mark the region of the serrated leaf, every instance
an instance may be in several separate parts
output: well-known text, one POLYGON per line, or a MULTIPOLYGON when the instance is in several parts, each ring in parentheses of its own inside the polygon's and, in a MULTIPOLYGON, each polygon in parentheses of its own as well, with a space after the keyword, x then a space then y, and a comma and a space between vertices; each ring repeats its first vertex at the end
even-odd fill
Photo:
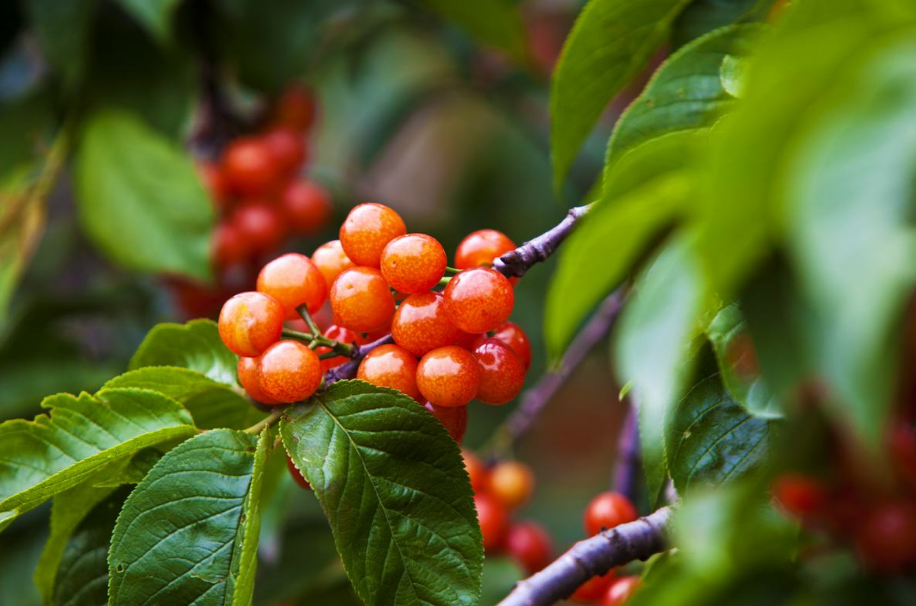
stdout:
MULTIPOLYGON (((46 398, 41 406, 51 409, 50 415, 40 415, 33 421, 13 420, 0 424, 0 516, 17 515, 38 505, 52 496, 88 480, 105 466, 120 458, 161 442, 185 438, 196 433, 191 417, 181 405, 160 393, 135 389, 102 390, 96 396, 60 394, 46 398)), ((6 517, 7 525, 12 518, 6 517)))
POLYGON ((88 119, 77 154, 74 171, 81 223, 92 241, 111 259, 131 269, 154 273, 174 273, 206 280, 210 278, 210 240, 214 219, 214 210, 187 153, 128 113, 114 110, 100 110, 88 119))
POLYGON ((611 98, 643 69, 651 55, 661 46, 669 34, 672 22, 689 0, 652 0, 641 2, 626 0, 590 0, 581 13, 565 43, 562 54, 554 72, 551 90, 550 112, 552 121, 551 143, 555 185, 563 181, 582 144, 611 98))
POLYGON ((175 11, 181 0, 118 0, 118 2, 140 22, 144 25, 149 32, 162 43, 168 42, 171 37, 171 22, 175 11))
POLYGON ((260 482, 268 448, 273 442, 266 427, 259 438, 241 432, 225 429, 212 430, 186 441, 165 455, 134 490, 126 502, 115 526, 108 558, 109 604, 135 606, 173 604, 224 605, 243 606, 251 602, 260 514, 260 482))
POLYGON ((153 366, 174 366, 198 371, 218 383, 235 386, 238 359, 221 341, 216 323, 210 320, 193 320, 184 324, 166 323, 159 324, 149 331, 128 364, 130 370, 153 366))
POLYGON ((452 21, 482 42, 504 51, 517 60, 524 61, 527 56, 524 25, 517 4, 510 0, 465 0, 461 2, 454 2, 450 0, 414 0, 419 4, 427 7, 448 20, 452 21))
POLYGON ((666 436, 670 475, 679 493, 683 494, 700 485, 716 486, 741 477, 765 461, 773 438, 773 421, 753 416, 735 402, 723 385, 720 376, 716 374, 701 380, 678 403, 666 436))
POLYGON ((464 471, 458 447, 439 423, 408 396, 359 381, 338 382, 303 405, 292 408, 282 417, 280 433, 287 451, 312 486, 327 515, 348 576, 367 606, 403 606, 421 604, 432 606, 476 605, 480 594, 483 550, 468 478, 464 471))

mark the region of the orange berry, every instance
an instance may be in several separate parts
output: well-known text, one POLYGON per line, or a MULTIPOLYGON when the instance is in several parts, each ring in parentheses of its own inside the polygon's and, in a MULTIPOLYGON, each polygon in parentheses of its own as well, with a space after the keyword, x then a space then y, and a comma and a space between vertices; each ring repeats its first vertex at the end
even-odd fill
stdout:
POLYGON ((307 131, 314 122, 316 115, 316 103, 313 94, 302 85, 294 84, 285 90, 275 103, 272 122, 277 125, 286 127, 301 131, 307 131))
POLYGON ((626 496, 614 492, 605 492, 596 496, 587 507, 584 518, 584 524, 587 535, 592 536, 600 532, 604 529, 611 529, 621 524, 634 521, 638 518, 638 514, 634 506, 626 496))
POLYGON ((392 209, 381 204, 367 203, 353 207, 341 227, 339 234, 340 241, 346 254, 356 265, 376 268, 380 266, 382 252, 389 242, 395 238, 406 234, 406 227, 400 216, 392 209))
POLYGON ((425 234, 409 234, 394 238, 383 249, 380 264, 381 272, 391 287, 402 293, 423 293, 437 285, 445 273, 447 262, 445 250, 437 240, 425 234))
POLYGON ((420 395, 417 385, 417 360, 413 355, 397 345, 386 344, 375 348, 364 357, 359 366, 357 373, 357 378, 380 387, 386 387, 400 391, 416 400, 420 400, 420 395))
POLYGON ((488 487, 491 495, 502 503, 507 509, 512 510, 516 509, 528 501, 534 489, 534 477, 529 467, 515 461, 503 461, 498 464, 490 471, 488 487))
POLYGON ((227 146, 222 159, 222 171, 232 191, 242 195, 256 196, 270 193, 276 186, 281 172, 266 141, 260 138, 250 137, 243 137, 235 140, 227 146))
POLYGON ((327 191, 318 183, 306 180, 293 180, 285 187, 280 198, 280 203, 291 230, 301 234, 310 234, 318 231, 324 227, 330 219, 332 212, 332 205, 327 191))
POLYGON ((277 258, 265 265, 259 273, 257 281, 257 290, 273 297, 282 305, 287 319, 294 319, 298 317, 297 307, 305 303, 310 313, 317 312, 326 300, 327 288, 323 275, 307 256, 296 253, 288 253, 277 258))
POLYGON ((454 441, 461 445, 467 428, 467 406, 451 407, 439 407, 427 402, 424 406, 446 429, 454 441))
POLYGON ((616 569, 613 569, 604 575, 593 577, 581 585, 569 598, 572 601, 580 603, 591 603, 601 599, 615 580, 616 573, 616 569))
POLYGON ((332 240, 316 248, 311 258, 313 262, 318 268, 324 276, 329 289, 337 277, 345 270, 356 266, 345 254, 339 240, 332 240))
POLYGON ((258 363, 258 384, 262 392, 269 397, 281 402, 288 403, 304 400, 314 394, 320 384, 321 379, 320 362, 316 353, 298 341, 282 340, 269 347, 260 357, 258 363))
POLYGON ((237 366, 237 374, 239 382, 251 398, 260 403, 270 405, 282 404, 280 402, 268 397, 261 390, 258 384, 257 370, 258 366, 258 359, 250 357, 240 357, 237 366))
POLYGON ((497 339, 486 339, 475 349, 474 354, 481 368, 480 383, 476 398, 485 403, 495 405, 505 404, 515 398, 523 387, 526 372, 523 363, 509 346, 497 339))
MULTIPOLYGON (((343 343, 357 345, 365 344, 365 340, 361 334, 332 324, 324 333, 324 337, 343 343)), ((348 357, 342 355, 331 358, 321 360, 321 368, 323 374, 329 370, 349 361, 348 357)), ((331 351, 331 347, 320 346, 315 349, 316 353, 320 355, 331 351)))
POLYGON ((499 327, 511 314, 514 304, 514 292, 507 278, 494 270, 487 268, 476 268, 463 271, 452 278, 444 291, 446 312, 450 320, 461 330, 470 333, 484 333, 499 327))
POLYGON ((455 267, 459 269, 468 269, 480 266, 490 266, 495 259, 516 248, 515 244, 503 233, 492 229, 484 229, 473 232, 463 239, 455 252, 455 267))
POLYGON ((422 356, 434 349, 454 344, 461 332, 450 321, 445 312, 443 297, 441 293, 427 292, 409 296, 400 305, 394 315, 391 326, 391 333, 396 343, 416 356, 422 356))
POLYGON ((386 326, 390 321, 395 311, 394 298, 385 280, 377 269, 365 267, 355 267, 343 271, 332 284, 329 297, 336 324, 358 332, 369 332, 386 326))
POLYGON ((271 130, 264 134, 262 138, 274 161, 279 172, 285 175, 293 175, 305 161, 307 157, 307 151, 304 138, 292 128, 279 127, 271 130))
MULTIPOLYGON (((530 342, 524 330, 518 325, 510 321, 507 321, 497 328, 492 337, 501 341, 507 345, 516 353, 523 364, 526 370, 530 368, 532 354, 530 342)), ((474 346, 479 345, 486 337, 482 335, 474 346)))
POLYGON ((301 487, 307 490, 312 490, 310 483, 305 478, 295 465, 291 458, 287 454, 287 465, 289 472, 297 484, 301 487))
POLYGON ((601 601, 599 606, 623 606, 632 596, 636 592, 640 585, 640 579, 635 576, 627 576, 617 578, 611 583, 601 601))
POLYGON ((509 515, 503 505, 489 495, 483 494, 476 494, 474 500, 483 539, 484 549, 488 552, 492 552, 503 547, 509 524, 509 515))
POLYGON ((507 552, 521 567, 527 574, 531 575, 543 569, 552 561, 553 553, 552 541, 546 530, 538 523, 531 521, 524 521, 512 525, 509 529, 505 543, 507 552))
POLYGON ((232 352, 244 357, 256 357, 281 338, 284 314, 282 305, 269 295, 257 292, 245 292, 233 296, 224 304, 220 313, 218 324, 219 333, 223 342, 232 352))
POLYGON ((466 449, 462 449, 462 454, 465 467, 469 476, 472 489, 475 493, 480 493, 486 490, 489 480, 489 471, 480 459, 472 452, 466 449))
POLYGON ((417 384, 422 395, 431 403, 436 406, 452 407, 465 405, 475 397, 480 381, 480 368, 474 356, 465 349, 455 346, 446 346, 431 351, 422 358, 417 368, 417 384))

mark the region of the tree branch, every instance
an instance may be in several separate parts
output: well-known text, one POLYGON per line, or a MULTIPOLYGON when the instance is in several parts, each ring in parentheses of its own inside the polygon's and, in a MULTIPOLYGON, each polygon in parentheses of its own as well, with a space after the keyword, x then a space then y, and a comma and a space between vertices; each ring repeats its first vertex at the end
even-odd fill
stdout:
POLYGON ((325 375, 325 384, 326 386, 338 381, 352 378, 356 375, 360 362, 369 352, 382 345, 393 343, 393 339, 390 333, 371 343, 361 346, 355 350, 351 360, 329 370, 325 375))
POLYGON ((638 470, 640 462, 639 447, 638 420, 635 405, 628 399, 627 411, 621 429, 618 445, 618 453, 615 465, 613 481, 613 490, 627 497, 630 501, 634 501, 636 491, 638 470))
POLYGON ((498 606, 548 606, 570 595, 581 585, 594 576, 604 574, 612 568, 637 560, 644 560, 666 549, 671 511, 669 507, 663 507, 650 515, 603 532, 575 544, 559 558, 540 572, 518 583, 515 588, 498 606))

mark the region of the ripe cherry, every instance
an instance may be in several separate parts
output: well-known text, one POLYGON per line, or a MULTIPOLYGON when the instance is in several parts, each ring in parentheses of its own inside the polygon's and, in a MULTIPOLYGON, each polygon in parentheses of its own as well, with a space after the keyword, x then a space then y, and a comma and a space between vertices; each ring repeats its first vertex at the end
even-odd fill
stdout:
POLYGON ((222 171, 232 191, 241 195, 250 196, 256 196, 268 194, 275 188, 280 172, 273 155, 266 141, 260 138, 250 137, 244 137, 235 140, 227 146, 222 159, 222 171))
POLYGON ((244 357, 255 357, 260 355, 271 345, 279 341, 282 331, 284 314, 282 305, 270 296, 257 292, 246 292, 235 295, 224 304, 219 317, 218 327, 220 336, 223 342, 232 352, 244 357))
POLYGON ((395 238, 406 234, 406 227, 402 219, 393 209, 380 204, 369 203, 358 205, 352 209, 340 228, 339 237, 345 253, 356 265, 376 268, 380 266, 382 252, 389 242, 395 238))
MULTIPOLYGON (((523 363, 526 370, 530 367, 532 354, 531 353, 531 344, 524 330, 518 325, 508 320, 498 327, 492 337, 503 342, 511 348, 518 356, 523 363)), ((479 336, 474 346, 474 348, 487 337, 479 336)))
POLYGON ((473 232, 463 239, 456 250, 455 259, 455 267, 459 269, 468 269, 480 266, 490 266, 495 259, 516 248, 515 244, 504 234, 498 231, 490 229, 484 229, 473 232))
POLYGON ((277 100, 274 108, 273 123, 303 132, 309 129, 314 122, 316 114, 316 105, 314 97, 305 87, 295 84, 286 89, 277 100))
POLYGON ((329 297, 336 324, 358 332, 367 332, 383 328, 390 322, 395 310, 394 298, 385 280, 377 269, 366 267, 355 267, 343 271, 332 284, 329 297))
POLYGON ((867 567, 878 572, 889 573, 900 572, 916 564, 916 506, 906 501, 896 501, 880 505, 867 512, 855 530, 856 545, 863 562, 867 567))
POLYGON ((318 247, 312 255, 312 261, 319 269, 324 276, 329 289, 337 277, 345 270, 356 266, 345 254, 339 240, 332 240, 318 247))
POLYGON ((480 383, 476 398, 485 403, 495 405, 505 404, 515 398, 523 387, 526 372, 523 363, 509 346, 497 339, 486 339, 475 349, 474 354, 481 368, 480 383))
POLYGON ((288 469, 295 482, 301 487, 307 490, 312 490, 310 483, 305 478, 295 465, 291 458, 292 457, 286 456, 288 469))
POLYGON ((422 395, 432 404, 446 407, 467 405, 475 396, 480 383, 480 368, 474 356, 465 349, 455 346, 447 346, 430 351, 422 358, 417 368, 417 384, 422 395))
POLYGON ((489 482, 489 471, 482 461, 472 452, 466 449, 461 449, 465 467, 468 473, 472 489, 476 493, 481 493, 486 490, 489 482))
POLYGON ((264 144, 270 153, 280 174, 291 175, 295 173, 305 161, 307 156, 307 151, 304 139, 301 134, 290 128, 278 127, 269 131, 262 136, 264 144))
MULTIPOLYGON (((365 340, 360 333, 335 325, 331 325, 324 333, 325 337, 345 344, 360 345, 365 344, 365 340)), ((349 361, 350 358, 341 355, 335 357, 321 360, 321 370, 323 375, 329 370, 349 361)), ((315 349, 316 353, 320 355, 332 351, 330 347, 320 346, 315 349)))
POLYGON ((460 332, 447 317, 444 306, 444 299, 441 293, 428 292, 409 296, 400 305, 394 315, 391 326, 391 333, 396 343, 417 356, 422 356, 434 349, 453 344, 458 339, 460 332))
POLYGON ((236 208, 230 219, 234 226, 251 251, 257 254, 264 253, 276 249, 283 241, 286 235, 286 231, 283 220, 278 210, 265 202, 255 200, 247 202, 236 208))
POLYGON ((400 391, 416 400, 420 400, 420 395, 417 385, 417 360, 413 355, 397 345, 386 344, 375 348, 364 357, 359 366, 356 378, 380 387, 386 387, 400 391))
POLYGON ((247 258, 249 251, 245 241, 239 232, 238 228, 233 223, 222 222, 215 227, 212 244, 212 255, 214 263, 218 268, 222 268, 242 262, 247 258))
POLYGON ((329 222, 332 212, 332 207, 330 197, 325 189, 319 184, 313 181, 305 180, 293 180, 285 187, 280 198, 280 203, 291 230, 301 234, 310 234, 320 230, 329 222))
POLYGON ((320 363, 316 353, 298 341, 282 340, 269 347, 260 357, 258 363, 258 384, 262 392, 269 397, 281 402, 290 403, 306 399, 315 393, 320 384, 321 378, 320 363))
POLYGON ((467 406, 451 407, 437 407, 426 401, 424 406, 445 428, 453 439, 460 445, 462 443, 467 427, 467 406))
POLYGON ((261 390, 258 384, 257 370, 258 366, 258 359, 249 357, 240 357, 237 366, 237 374, 239 382, 252 399, 263 404, 272 405, 282 404, 280 402, 265 395, 261 390))
POLYGON ((632 576, 617 577, 610 585, 601 600, 600 606, 623 606, 632 596, 638 589, 640 585, 640 577, 632 576))
POLYGON ((294 319, 298 317, 297 307, 303 304, 307 306, 309 313, 317 312, 326 300, 327 288, 323 275, 307 256, 296 253, 288 253, 271 261, 264 266, 258 275, 257 290, 271 296, 282 304, 287 319, 294 319))
POLYGON ((516 509, 528 501, 534 490, 534 477, 529 467, 514 461, 502 461, 490 470, 488 487, 491 495, 502 503, 507 509, 512 510, 516 509))
POLYGON ((779 505, 790 515, 800 518, 806 518, 818 514, 824 510, 828 502, 828 495, 823 483, 816 479, 799 473, 786 473, 775 480, 772 489, 773 494, 779 505))
POLYGON ((593 577, 581 585, 569 598, 572 601, 580 603, 592 603, 602 598, 606 593, 615 579, 616 575, 616 569, 612 569, 603 575, 593 577))
POLYGON ((621 524, 634 521, 638 518, 638 514, 634 506, 626 496, 613 492, 605 492, 596 496, 587 507, 584 518, 585 530, 588 536, 592 536, 600 532, 604 529, 611 529, 621 524))
POLYGON ((445 250, 437 240, 425 234, 408 234, 393 239, 383 248, 380 264, 381 272, 391 287, 402 293, 424 293, 437 285, 445 273, 447 262, 445 250))
POLYGON ((489 268, 476 268, 463 271, 452 278, 444 291, 446 311, 450 321, 463 331, 470 333, 482 333, 497 329, 511 314, 514 304, 514 292, 511 285, 505 276, 489 268))
POLYGON ((474 500, 483 539, 484 549, 488 552, 493 552, 503 547, 509 524, 509 516, 502 504, 487 494, 475 494, 474 500))
POLYGON ((548 533, 541 525, 533 521, 524 521, 512 525, 509 529, 506 539, 506 550, 528 575, 538 572, 548 565, 552 561, 553 553, 552 542, 548 533))

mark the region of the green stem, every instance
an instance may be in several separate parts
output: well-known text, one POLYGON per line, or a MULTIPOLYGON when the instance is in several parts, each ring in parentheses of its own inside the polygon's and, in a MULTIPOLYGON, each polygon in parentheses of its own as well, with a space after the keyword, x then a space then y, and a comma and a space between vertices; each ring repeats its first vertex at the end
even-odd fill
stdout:
POLYGON ((307 305, 301 303, 296 309, 299 314, 308 326, 311 333, 317 337, 321 335, 321 331, 310 315, 307 305))
POLYGON ((457 274, 464 270, 462 270, 450 267, 446 267, 445 275, 448 276, 452 276, 457 274))
POLYGON ((264 428, 272 425, 279 420, 285 407, 279 407, 275 409, 266 417, 261 421, 245 429, 243 432, 256 435, 260 433, 264 428))
POLYGON ((301 332, 290 329, 284 328, 282 331, 282 336, 288 338, 304 342, 309 343, 315 339, 311 333, 305 333, 301 332))

